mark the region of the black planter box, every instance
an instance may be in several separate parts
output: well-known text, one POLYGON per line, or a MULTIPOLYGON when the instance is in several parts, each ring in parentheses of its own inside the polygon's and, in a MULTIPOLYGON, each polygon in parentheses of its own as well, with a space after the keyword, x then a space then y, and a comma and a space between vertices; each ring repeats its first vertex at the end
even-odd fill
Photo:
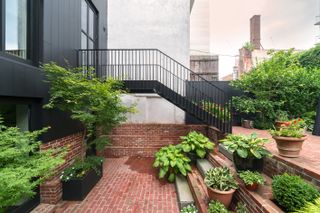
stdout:
POLYGON ((62 182, 62 186, 63 192, 62 199, 65 200, 79 201, 84 200, 87 195, 96 184, 101 178, 103 174, 103 163, 99 166, 100 174, 98 174, 92 169, 81 179, 69 180, 71 181, 66 182, 62 182))
POLYGON ((259 159, 252 157, 246 158, 242 158, 235 153, 237 152, 234 152, 233 155, 233 160, 235 167, 238 173, 240 171, 244 171, 246 170, 262 172, 264 163, 264 158, 259 159))

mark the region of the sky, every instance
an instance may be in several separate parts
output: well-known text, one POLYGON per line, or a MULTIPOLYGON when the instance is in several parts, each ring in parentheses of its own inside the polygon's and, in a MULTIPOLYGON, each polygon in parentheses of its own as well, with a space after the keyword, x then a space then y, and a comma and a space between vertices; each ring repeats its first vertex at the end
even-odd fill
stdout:
POLYGON ((220 54, 219 60, 219 72, 220 78, 231 73, 235 62, 235 57, 229 57, 238 55, 238 50, 242 47, 244 43, 250 40, 249 20, 254 15, 261 15, 261 43, 264 49, 285 49, 293 47, 297 49, 306 49, 314 46, 317 40, 316 36, 320 34, 319 28, 313 25, 316 23, 316 16, 320 15, 320 0, 210 0, 212 5, 210 11, 210 52, 220 54))

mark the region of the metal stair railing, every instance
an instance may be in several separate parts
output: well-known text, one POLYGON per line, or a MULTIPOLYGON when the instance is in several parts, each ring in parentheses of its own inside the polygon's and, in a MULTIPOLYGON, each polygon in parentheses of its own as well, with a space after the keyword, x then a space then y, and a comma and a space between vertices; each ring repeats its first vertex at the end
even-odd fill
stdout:
MULTIPOLYGON (((183 97, 190 102, 196 107, 200 109, 199 112, 209 112, 202 116, 195 114, 198 119, 205 120, 208 125, 214 126, 222 132, 227 133, 231 133, 231 123, 232 119, 231 108, 232 105, 231 100, 224 91, 183 65, 164 53, 157 49, 92 49, 78 50, 78 64, 85 69, 93 68, 98 76, 103 79, 110 77, 123 81, 157 81, 178 95, 183 97)), ((183 109, 187 111, 188 109, 183 109)))

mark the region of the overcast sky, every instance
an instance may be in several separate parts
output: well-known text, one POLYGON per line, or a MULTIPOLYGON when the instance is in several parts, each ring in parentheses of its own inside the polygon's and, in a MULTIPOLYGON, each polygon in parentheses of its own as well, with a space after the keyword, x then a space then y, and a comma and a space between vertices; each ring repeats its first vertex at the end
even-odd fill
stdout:
MULTIPOLYGON (((316 36, 320 34, 320 30, 314 25, 316 21, 316 16, 320 14, 320 0, 211 0, 214 6, 211 9, 211 52, 219 54, 232 55, 238 55, 238 49, 242 47, 245 42, 250 40, 249 27, 249 19, 254 15, 261 15, 261 44, 266 49, 281 49, 293 47, 297 49, 304 49, 312 47, 316 42, 316 36)), ((235 57, 221 56, 219 65, 220 77, 230 74, 234 65, 235 57)))

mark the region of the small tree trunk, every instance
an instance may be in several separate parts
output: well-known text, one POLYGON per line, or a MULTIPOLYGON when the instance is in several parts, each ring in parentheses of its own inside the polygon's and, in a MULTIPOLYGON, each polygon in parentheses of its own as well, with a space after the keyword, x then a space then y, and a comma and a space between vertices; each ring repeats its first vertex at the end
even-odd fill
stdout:
POLYGON ((320 136, 320 99, 319 97, 318 103, 317 112, 315 121, 313 135, 315 135, 320 136))

